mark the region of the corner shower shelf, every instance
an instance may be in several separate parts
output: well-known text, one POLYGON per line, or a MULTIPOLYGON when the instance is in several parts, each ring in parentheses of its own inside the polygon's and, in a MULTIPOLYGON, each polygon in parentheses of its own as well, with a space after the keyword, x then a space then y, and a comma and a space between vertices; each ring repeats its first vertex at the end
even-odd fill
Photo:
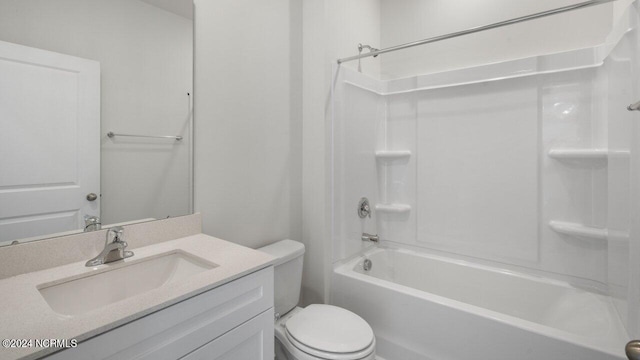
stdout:
POLYGON ((411 155, 411 151, 407 150, 398 150, 394 151, 382 150, 381 151, 377 151, 376 150, 375 155, 377 159, 387 160, 402 159, 409 158, 411 155))
POLYGON ((583 237, 600 240, 607 240, 608 234, 607 229, 597 228, 585 226, 581 224, 568 222, 554 221, 550 221, 549 226, 555 231, 559 233, 569 235, 583 237))
POLYGON ((551 149, 548 154, 551 158, 562 160, 607 160, 608 154, 608 149, 599 148, 593 149, 586 148, 584 149, 578 149, 558 148, 556 149, 551 149))
POLYGON ((375 210, 379 212, 392 213, 405 213, 410 211, 411 210, 411 206, 406 204, 376 204, 375 206, 375 210))

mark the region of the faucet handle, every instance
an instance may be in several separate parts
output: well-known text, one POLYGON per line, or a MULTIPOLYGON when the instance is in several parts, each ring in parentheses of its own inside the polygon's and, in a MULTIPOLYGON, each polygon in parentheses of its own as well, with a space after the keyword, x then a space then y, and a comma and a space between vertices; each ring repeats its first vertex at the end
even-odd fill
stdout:
POLYGON ((358 204, 358 214, 360 218, 364 218, 368 216, 370 219, 371 217, 371 210, 369 202, 367 198, 363 197, 364 198, 361 198, 358 204))
POLYGON ((114 234, 114 236, 111 242, 122 242, 121 238, 123 237, 124 229, 122 226, 115 226, 117 227, 110 228, 108 229, 107 234, 107 238, 106 242, 109 243, 109 235, 112 231, 114 234))

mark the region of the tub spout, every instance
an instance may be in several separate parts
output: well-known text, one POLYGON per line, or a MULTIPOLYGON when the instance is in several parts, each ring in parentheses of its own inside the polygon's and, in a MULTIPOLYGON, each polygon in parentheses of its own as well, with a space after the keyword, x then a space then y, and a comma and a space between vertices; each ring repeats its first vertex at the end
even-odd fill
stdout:
POLYGON ((376 243, 380 242, 379 241, 379 238, 377 234, 376 235, 365 233, 363 233, 361 237, 361 240, 364 241, 370 241, 376 243))

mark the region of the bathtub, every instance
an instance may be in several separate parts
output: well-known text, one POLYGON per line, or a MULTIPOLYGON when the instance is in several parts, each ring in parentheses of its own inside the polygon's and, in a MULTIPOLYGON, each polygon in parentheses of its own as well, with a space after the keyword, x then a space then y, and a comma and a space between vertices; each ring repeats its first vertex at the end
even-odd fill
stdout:
POLYGON ((404 249, 373 248, 357 258, 335 267, 332 276, 332 303, 357 313, 370 323, 376 335, 377 353, 386 360, 503 360, 524 359, 549 360, 592 360, 625 359, 624 346, 628 339, 612 301, 608 296, 575 288, 564 282, 514 272, 404 249), (365 259, 371 260, 371 269, 365 270, 363 264, 365 259))

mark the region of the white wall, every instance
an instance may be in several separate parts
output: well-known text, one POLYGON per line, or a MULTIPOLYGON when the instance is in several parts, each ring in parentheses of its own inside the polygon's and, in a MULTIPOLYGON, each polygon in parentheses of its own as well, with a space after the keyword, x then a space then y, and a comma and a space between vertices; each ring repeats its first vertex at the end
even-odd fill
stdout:
MULTIPOLYGON (((327 61, 333 65, 338 58, 352 56, 358 53, 357 47, 359 43, 379 48, 381 33, 381 19, 385 16, 381 12, 381 0, 354 0, 350 1, 326 0, 325 20, 327 28, 326 37, 326 51, 325 56, 327 61)), ((379 59, 369 58, 364 58, 361 63, 362 72, 372 76, 379 76, 381 67, 379 59)), ((358 61, 345 63, 345 66, 356 69, 358 65, 358 61)))
MULTIPOLYGON (((612 4, 606 4, 478 33, 380 56, 382 78, 386 79, 410 76, 527 57, 547 54, 592 46, 603 42, 612 24, 612 4)), ((491 0, 486 1, 408 0, 403 1, 381 0, 381 47, 387 47, 454 32, 581 2, 580 0, 533 0, 525 1, 491 0)))
MULTIPOLYGON (((379 43, 379 1, 288 1, 264 2, 247 0, 215 2, 195 1, 196 64, 195 96, 196 142, 195 187, 196 210, 202 212, 204 232, 254 248, 288 237, 306 244, 303 280, 303 303, 324 302, 328 284, 325 280, 331 251, 329 182, 330 178, 330 88, 332 65, 337 57, 351 54, 360 42, 379 43)), ((379 67, 375 61, 365 62, 362 67, 368 72, 377 74, 379 67)))
POLYGON ((136 0, 5 0, 0 2, 0 40, 6 41, 99 61, 101 66, 101 159, 95 159, 101 162, 102 220, 104 224, 151 217, 160 218, 187 214, 190 210, 190 184, 189 155, 190 142, 190 105, 187 93, 191 91, 192 45, 192 21, 136 0), (162 140, 119 139, 115 141, 106 138, 107 131, 140 134, 181 134, 186 138, 180 143, 162 140))
POLYGON ((196 0, 195 5, 195 154, 195 209, 203 214, 203 232, 217 237, 251 247, 257 247, 287 238, 301 241, 301 173, 302 169, 301 68, 301 4, 293 0, 262 1, 254 0, 235 0, 213 1, 196 0))
POLYGON ((329 267, 326 259, 330 246, 327 241, 330 237, 330 202, 328 189, 330 182, 330 160, 329 153, 331 128, 327 125, 326 112, 329 105, 327 96, 330 67, 325 58, 328 41, 326 37, 327 26, 325 15, 325 1, 307 0, 302 2, 303 8, 303 128, 302 207, 302 235, 306 248, 303 275, 302 296, 301 303, 323 303, 328 286, 328 277, 329 267))
POLYGON ((619 313, 624 321, 631 338, 637 338, 640 333, 640 321, 638 321, 638 304, 640 297, 639 269, 635 260, 640 252, 638 234, 633 226, 638 224, 640 203, 633 199, 638 196, 637 177, 640 173, 637 161, 638 146, 640 142, 640 133, 632 127, 637 123, 637 113, 625 110, 629 99, 639 99, 637 65, 640 60, 637 25, 639 20, 637 12, 632 11, 632 26, 637 29, 628 33, 605 62, 604 68, 606 72, 608 101, 607 115, 610 120, 608 128, 608 145, 609 151, 607 184, 608 188, 607 208, 608 248, 608 264, 607 281, 619 313))
MULTIPOLYGON (((625 257, 629 265, 629 272, 627 282, 628 287, 629 309, 629 318, 630 322, 628 328, 632 337, 637 339, 640 335, 640 299, 640 262, 637 260, 640 255, 640 221, 635 221, 631 220, 629 224, 629 249, 628 254, 618 253, 619 256, 625 257)), ((640 156, 636 156, 640 153, 640 125, 636 115, 630 127, 632 137, 630 165, 631 170, 629 179, 630 189, 629 204, 633 204, 630 209, 631 214, 630 219, 640 219, 640 156)), ((634 93, 636 100, 640 95, 640 90, 639 78, 636 65, 632 70, 634 85, 634 93)), ((633 56, 637 64, 640 60, 640 52, 637 47, 633 56)), ((638 45, 638 34, 633 39, 638 45)), ((637 10, 638 5, 634 4, 637 10)))
MULTIPOLYGON (((336 58, 357 54, 357 43, 370 44, 375 47, 379 42, 379 21, 380 13, 378 0, 354 0, 350 1, 334 0, 303 0, 303 137, 302 222, 303 240, 307 248, 303 277, 303 304, 328 301, 332 249, 331 232, 331 160, 332 106, 330 93, 336 58)), ((377 76, 379 71, 379 63, 371 59, 365 59, 362 63, 363 72, 377 76)), ((354 68, 358 66, 356 62, 346 65, 354 68)))

